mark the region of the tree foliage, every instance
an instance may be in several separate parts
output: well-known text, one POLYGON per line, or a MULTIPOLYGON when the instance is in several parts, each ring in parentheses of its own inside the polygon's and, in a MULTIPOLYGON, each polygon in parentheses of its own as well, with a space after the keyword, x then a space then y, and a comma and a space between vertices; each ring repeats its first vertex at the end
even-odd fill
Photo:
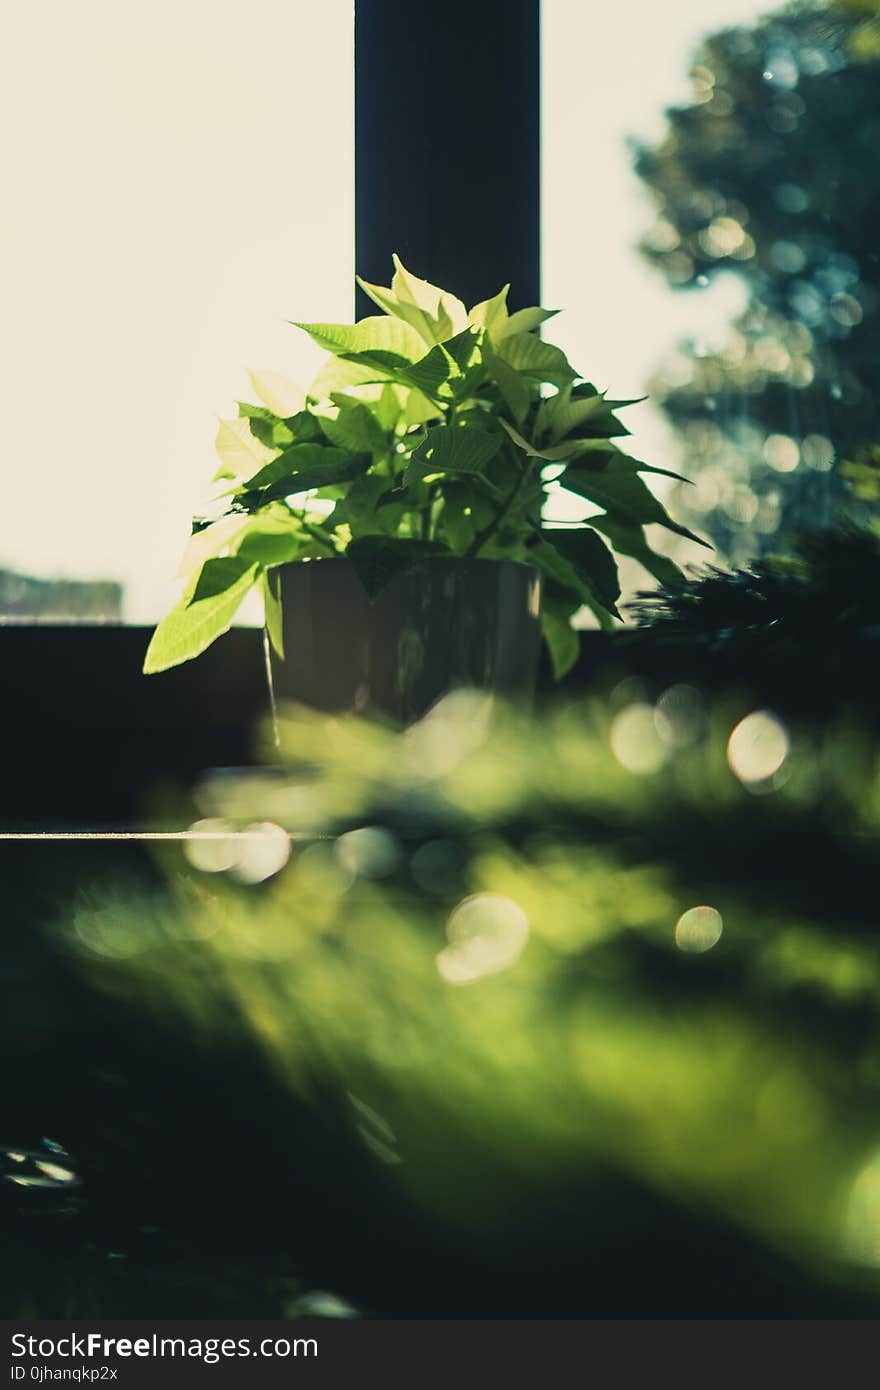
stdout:
POLYGON ((880 217, 880 24, 876 0, 843 0, 835 5, 795 4, 749 28, 728 29, 706 39, 692 68, 693 96, 690 105, 668 112, 668 131, 658 147, 639 149, 636 166, 658 199, 658 218, 644 239, 643 250, 674 285, 689 289, 730 270, 744 281, 749 300, 719 352, 691 342, 664 366, 652 388, 683 437, 688 473, 698 485, 677 497, 683 513, 707 531, 720 549, 738 562, 762 551, 779 532, 829 521, 844 500, 854 509, 840 463, 880 434, 876 370, 880 354, 880 252, 876 232, 880 217))

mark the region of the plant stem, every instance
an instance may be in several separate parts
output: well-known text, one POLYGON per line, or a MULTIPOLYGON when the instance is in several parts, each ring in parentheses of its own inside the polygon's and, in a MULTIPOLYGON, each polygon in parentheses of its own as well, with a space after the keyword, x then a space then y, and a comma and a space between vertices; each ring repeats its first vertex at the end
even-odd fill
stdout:
POLYGON ((312 537, 317 543, 321 545, 332 555, 338 555, 338 549, 327 535, 319 528, 306 520, 304 516, 300 516, 299 519, 302 530, 312 537))

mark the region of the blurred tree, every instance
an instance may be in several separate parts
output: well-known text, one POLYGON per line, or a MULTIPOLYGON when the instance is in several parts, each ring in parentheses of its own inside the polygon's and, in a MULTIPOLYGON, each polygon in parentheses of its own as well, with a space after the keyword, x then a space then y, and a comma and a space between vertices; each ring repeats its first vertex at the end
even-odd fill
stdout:
POLYGON ((745 283, 749 300, 720 349, 689 341, 664 365, 650 388, 682 435, 687 458, 683 470, 697 485, 680 489, 675 505, 735 563, 767 549, 774 537, 831 520, 845 497, 850 513, 863 505, 850 491, 840 462, 880 435, 880 243, 880 6, 876 0, 837 0, 833 4, 796 3, 748 28, 727 29, 705 39, 692 69, 693 102, 668 112, 669 129, 658 147, 637 149, 636 169, 657 196, 658 215, 641 248, 676 287, 704 286, 718 274, 734 271, 745 283))

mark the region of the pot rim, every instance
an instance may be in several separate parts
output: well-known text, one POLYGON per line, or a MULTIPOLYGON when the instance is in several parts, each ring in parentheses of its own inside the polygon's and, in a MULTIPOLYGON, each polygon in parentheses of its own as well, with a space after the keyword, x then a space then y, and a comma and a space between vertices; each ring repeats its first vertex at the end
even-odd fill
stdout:
MULTIPOLYGON (((474 557, 447 555, 424 555, 416 558, 406 569, 412 569, 436 565, 451 565, 464 567, 483 566, 513 566, 537 574, 539 573, 537 566, 529 562, 505 557, 474 557)), ((343 554, 336 556, 318 556, 281 562, 266 568, 279 569, 298 569, 305 565, 345 565, 355 568, 348 556, 343 554)))

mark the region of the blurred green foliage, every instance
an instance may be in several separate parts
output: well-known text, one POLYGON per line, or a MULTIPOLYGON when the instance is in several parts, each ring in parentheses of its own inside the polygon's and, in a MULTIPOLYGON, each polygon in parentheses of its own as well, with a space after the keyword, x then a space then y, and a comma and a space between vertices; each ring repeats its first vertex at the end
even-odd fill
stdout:
POLYGON ((712 567, 677 585, 641 593, 632 607, 641 621, 657 634, 717 645, 764 642, 765 646, 778 647, 795 639, 815 649, 820 643, 826 653, 829 642, 846 643, 848 664, 854 665, 859 640, 874 643, 880 630, 880 539, 875 531, 851 526, 825 531, 807 531, 796 538, 789 553, 768 555, 745 568, 727 572, 712 567))
POLYGON ((880 1252, 880 949, 876 929, 876 852, 880 821, 879 748, 864 731, 791 728, 771 712, 707 703, 695 688, 677 684, 653 701, 630 680, 604 701, 557 708, 536 723, 466 691, 449 697, 403 735, 350 719, 293 711, 283 720, 278 765, 205 784, 189 864, 167 863, 176 900, 147 905, 124 895, 80 903, 71 936, 91 984, 208 1049, 232 1038, 256 1040, 294 1104, 333 1123, 350 1165, 375 1169, 394 1203, 426 1213, 470 1249, 503 1233, 555 1230, 557 1264, 578 1267, 573 1243, 610 1220, 630 1240, 627 1209, 607 1211, 607 1174, 619 1174, 682 1214, 718 1223, 839 1286, 875 1289, 880 1252))
POLYGON ((880 197, 876 152, 880 123, 876 95, 880 65, 880 10, 875 0, 810 1, 783 6, 752 25, 728 28, 708 36, 694 57, 692 101, 671 111, 663 140, 637 153, 637 169, 657 198, 657 219, 643 240, 643 251, 675 287, 696 289, 733 272, 745 287, 745 304, 724 341, 687 342, 660 370, 651 388, 680 433, 693 488, 678 489, 675 505, 735 563, 743 564, 801 526, 827 524, 841 508, 858 515, 858 502, 847 489, 840 462, 878 434, 876 379, 880 269, 875 233, 880 197))

